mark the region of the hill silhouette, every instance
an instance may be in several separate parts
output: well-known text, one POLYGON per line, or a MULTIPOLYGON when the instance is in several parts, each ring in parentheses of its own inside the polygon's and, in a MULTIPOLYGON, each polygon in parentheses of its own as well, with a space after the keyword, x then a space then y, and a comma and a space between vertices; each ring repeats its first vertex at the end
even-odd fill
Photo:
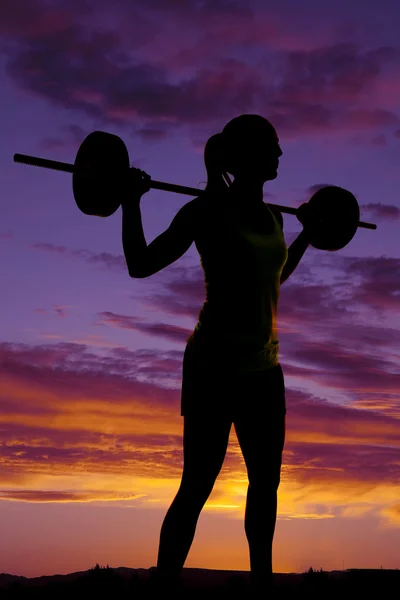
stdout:
MULTIPOLYGON (((122 567, 112 568, 108 565, 102 566, 97 563, 92 569, 63 575, 59 574, 30 578, 0 573, 0 596, 2 600, 22 598, 83 598, 101 596, 108 596, 114 600, 152 598, 155 567, 148 569, 137 569, 122 567)), ((349 569, 342 571, 329 571, 317 570, 310 567, 305 573, 275 573, 276 598, 290 598, 305 594, 307 598, 333 598, 384 597, 394 597, 394 591, 400 588, 400 571, 379 569, 349 569)), ((180 597, 193 599, 203 597, 206 591, 208 600, 212 598, 248 598, 250 572, 246 571, 238 571, 184 568, 182 572, 180 597)))

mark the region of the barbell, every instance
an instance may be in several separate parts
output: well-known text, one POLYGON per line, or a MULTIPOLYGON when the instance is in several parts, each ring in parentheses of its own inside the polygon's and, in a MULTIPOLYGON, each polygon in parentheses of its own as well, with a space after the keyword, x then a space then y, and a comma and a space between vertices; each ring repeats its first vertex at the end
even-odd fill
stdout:
MULTIPOLYGON (((14 154, 14 162, 56 170, 73 174, 73 193, 77 206, 84 214, 105 217, 111 216, 120 206, 126 178, 130 165, 128 150, 122 139, 116 135, 100 131, 94 131, 85 138, 79 147, 74 164, 67 163, 20 154, 14 154)), ((360 213, 358 202, 354 195, 346 189, 336 186, 326 186, 321 188, 310 198, 307 205, 313 212, 319 225, 310 243, 316 249, 335 251, 345 247, 351 240, 359 227, 376 230, 377 225, 359 221, 360 213)), ((199 189, 159 181, 149 180, 149 188, 195 196, 201 196, 206 191, 199 189)), ((299 209, 273 204, 268 204, 283 213, 298 215, 299 209)))

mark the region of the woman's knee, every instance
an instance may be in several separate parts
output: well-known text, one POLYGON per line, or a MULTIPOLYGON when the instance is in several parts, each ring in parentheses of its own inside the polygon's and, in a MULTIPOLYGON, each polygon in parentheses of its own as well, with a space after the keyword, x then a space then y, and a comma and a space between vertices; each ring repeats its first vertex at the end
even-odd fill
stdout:
POLYGON ((194 476, 186 475, 184 471, 179 491, 180 495, 186 502, 190 502, 192 504, 204 504, 210 495, 214 486, 215 480, 216 478, 208 476, 202 477, 198 475, 194 476))
POLYGON ((263 494, 267 493, 276 492, 280 484, 280 469, 273 472, 268 472, 262 471, 255 474, 248 473, 248 477, 249 485, 255 492, 263 494))

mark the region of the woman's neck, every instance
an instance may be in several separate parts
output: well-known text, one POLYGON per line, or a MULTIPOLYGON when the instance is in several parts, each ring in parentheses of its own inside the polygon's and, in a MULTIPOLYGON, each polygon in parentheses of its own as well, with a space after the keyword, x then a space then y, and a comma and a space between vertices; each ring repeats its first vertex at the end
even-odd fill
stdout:
POLYGON ((263 184, 256 181, 242 180, 235 178, 232 184, 229 188, 233 202, 242 205, 246 208, 254 207, 255 208, 262 206, 264 204, 263 197, 263 184))

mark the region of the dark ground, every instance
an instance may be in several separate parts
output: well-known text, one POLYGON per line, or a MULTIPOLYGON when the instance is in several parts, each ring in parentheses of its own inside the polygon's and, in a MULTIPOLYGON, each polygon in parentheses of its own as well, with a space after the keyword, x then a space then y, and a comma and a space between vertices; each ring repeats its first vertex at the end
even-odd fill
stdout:
MULTIPOLYGON (((115 600, 151 599, 155 569, 138 569, 102 567, 98 564, 88 571, 61 575, 45 576, 31 579, 0 573, 0 599, 57 599, 68 598, 74 600, 100 597, 115 600)), ((375 570, 349 569, 345 571, 310 571, 300 574, 274 574, 276 592, 273 597, 279 599, 294 598, 321 598, 325 600, 332 598, 348 599, 391 598, 400 597, 400 570, 375 570)), ((222 571, 203 569, 183 569, 180 598, 187 599, 205 598, 209 600, 218 599, 249 598, 249 573, 245 571, 222 571)))

